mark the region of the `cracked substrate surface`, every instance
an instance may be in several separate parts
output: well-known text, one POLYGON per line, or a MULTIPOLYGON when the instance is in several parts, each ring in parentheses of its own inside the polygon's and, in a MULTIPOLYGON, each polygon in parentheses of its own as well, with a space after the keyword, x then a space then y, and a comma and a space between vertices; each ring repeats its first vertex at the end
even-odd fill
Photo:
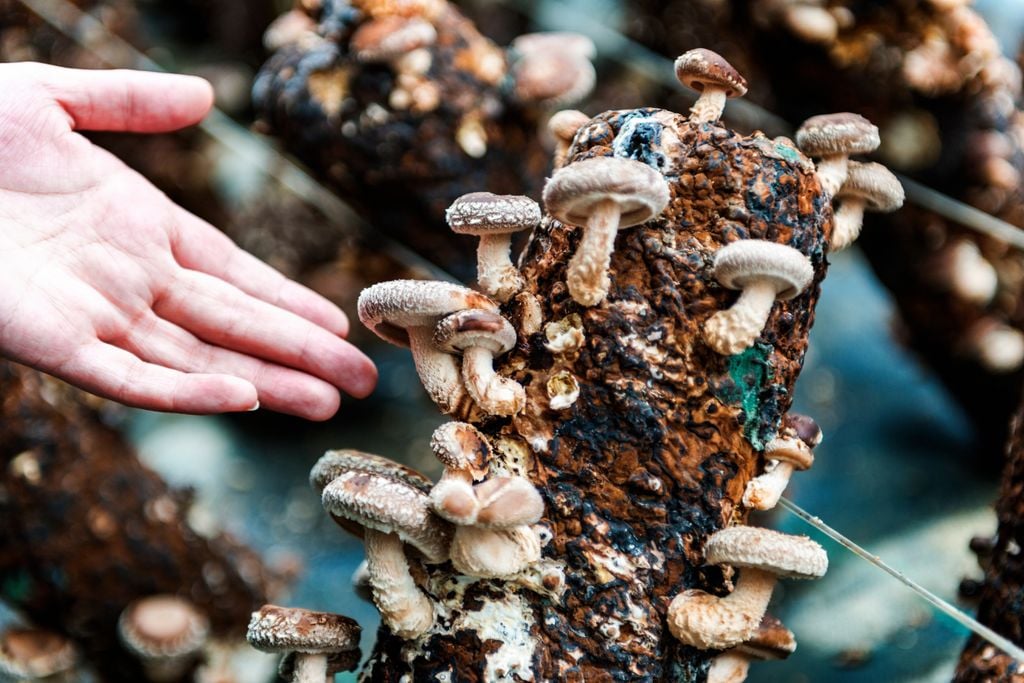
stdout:
POLYGON ((242 641, 251 611, 267 600, 268 587, 275 579, 255 553, 228 536, 204 538, 191 529, 186 520, 191 495, 173 490, 155 473, 142 464, 120 434, 103 424, 95 412, 84 406, 84 394, 22 366, 2 362, 0 374, 0 596, 34 624, 71 636, 105 681, 145 680, 137 660, 121 647, 115 628, 122 609, 135 599, 170 592, 190 599, 208 616, 214 635, 242 641))
POLYGON ((642 160, 664 173, 673 197, 662 218, 620 233, 611 265, 612 286, 607 301, 588 310, 571 301, 565 285, 565 266, 578 243, 579 231, 546 217, 532 237, 521 264, 529 288, 506 306, 506 313, 519 327, 518 346, 500 362, 499 370, 524 384, 528 398, 526 410, 511 420, 464 415, 488 435, 499 457, 491 473, 518 472, 527 475, 542 492, 547 510, 541 523, 551 532, 538 573, 517 583, 452 578, 449 565, 422 570, 423 585, 439 605, 439 618, 425 638, 406 643, 382 629, 364 680, 397 682, 411 672, 414 680, 480 681, 497 680, 611 681, 616 680, 704 680, 713 653, 678 646, 667 631, 663 615, 672 597, 691 586, 722 594, 730 589, 721 569, 703 565, 703 546, 709 533, 747 517, 738 504, 748 480, 763 467, 761 451, 789 406, 793 385, 802 364, 820 281, 827 267, 823 252, 832 217, 809 162, 787 141, 742 136, 715 125, 693 126, 676 113, 649 109, 604 113, 578 133, 571 159, 616 155, 642 160), (732 304, 737 294, 719 287, 709 272, 714 252, 725 243, 751 237, 790 245, 812 258, 816 282, 794 300, 776 303, 763 334, 751 349, 734 357, 718 356, 701 341, 700 329, 710 315, 732 304), (555 355, 545 348, 545 330, 523 330, 528 298, 535 298, 545 324, 578 314, 585 340, 578 349, 555 355), (580 397, 567 410, 549 411, 548 380, 568 372, 580 383, 580 397), (487 615, 504 615, 499 630, 487 615), (564 587, 550 578, 564 572, 564 587))

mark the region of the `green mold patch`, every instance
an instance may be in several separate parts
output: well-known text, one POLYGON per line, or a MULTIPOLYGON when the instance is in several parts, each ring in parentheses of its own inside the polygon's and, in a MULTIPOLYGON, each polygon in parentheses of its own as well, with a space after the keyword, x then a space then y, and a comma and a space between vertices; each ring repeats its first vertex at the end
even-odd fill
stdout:
POLYGON ((773 348, 771 344, 757 343, 739 354, 729 357, 727 366, 728 378, 715 387, 715 396, 730 405, 737 405, 743 410, 744 416, 743 430, 746 438, 758 450, 763 450, 773 425, 765 429, 764 418, 765 409, 771 407, 763 405, 766 393, 770 402, 775 392, 768 390, 773 376, 772 368, 768 360, 773 348))
POLYGON ((29 596, 31 589, 32 583, 29 575, 23 572, 18 573, 7 577, 0 585, 0 596, 6 600, 16 604, 24 602, 29 596))

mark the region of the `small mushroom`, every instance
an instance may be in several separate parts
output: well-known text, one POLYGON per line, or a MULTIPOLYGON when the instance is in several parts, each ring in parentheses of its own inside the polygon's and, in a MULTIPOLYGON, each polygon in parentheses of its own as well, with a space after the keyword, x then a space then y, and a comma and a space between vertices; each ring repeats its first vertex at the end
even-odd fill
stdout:
POLYGON ((288 46, 299 44, 303 41, 316 36, 316 23, 307 13, 298 8, 296 8, 282 14, 272 21, 265 31, 262 40, 264 46, 268 51, 273 52, 288 46))
POLYGON ((38 628, 11 627, 4 630, 0 637, 0 680, 9 681, 51 680, 60 674, 70 672, 79 664, 79 653, 73 642, 58 633, 38 628))
POLYGON ((698 100, 691 108, 690 121, 696 124, 714 123, 721 117, 727 98, 741 97, 747 93, 747 82, 728 61, 713 51, 702 48, 698 48, 686 52, 678 57, 675 62, 675 74, 680 83, 700 93, 698 100))
POLYGON ((881 164, 849 161, 846 178, 835 197, 842 202, 835 214, 835 225, 829 248, 829 252, 838 252, 850 245, 858 236, 861 230, 864 211, 888 213, 895 211, 904 204, 904 190, 897 177, 881 164))
POLYGON ((492 452, 486 438, 471 424, 460 422, 449 422, 438 427, 431 436, 431 449, 445 467, 443 475, 431 490, 430 496, 434 511, 442 517, 456 524, 469 525, 476 521, 481 506, 473 489, 473 483, 481 480, 486 476, 492 452))
POLYGON ((597 55, 597 50, 593 41, 588 37, 579 33, 564 31, 549 31, 524 34, 514 39, 510 46, 511 50, 518 55, 525 55, 555 51, 566 52, 588 60, 594 59, 597 55))
POLYGON ((812 117, 806 120, 797 132, 796 141, 800 149, 809 156, 820 158, 817 167, 817 174, 823 189, 828 196, 835 196, 847 177, 848 158, 852 155, 867 154, 877 149, 880 143, 878 128, 862 116, 852 113, 836 113, 812 117))
POLYGON ((785 25, 798 37, 808 42, 823 45, 829 45, 836 39, 839 29, 839 24, 836 18, 827 8, 820 5, 803 2, 789 2, 787 7, 782 11, 782 18, 785 25))
MULTIPOLYGON (((374 601, 381 613, 382 621, 399 637, 411 639, 420 636, 430 628, 435 617, 432 601, 418 587, 411 575, 403 544, 408 543, 421 553, 427 562, 439 563, 448 559, 451 536, 451 526, 431 512, 429 496, 423 488, 405 481, 400 476, 389 476, 384 472, 367 469, 352 469, 336 475, 322 490, 323 506, 332 516, 353 522, 362 528, 374 601)), ((375 469, 380 463, 374 459, 369 465, 375 469)))
POLYGON ((981 252, 976 243, 968 239, 956 239, 943 246, 939 252, 929 259, 925 267, 927 278, 938 288, 949 291, 958 298, 970 303, 985 306, 994 299, 999 289, 999 275, 995 267, 981 252))
POLYGON ((823 549, 808 538, 788 535, 766 529, 744 526, 735 526, 718 531, 709 537, 705 550, 706 561, 710 564, 728 564, 741 570, 732 593, 722 598, 696 589, 687 590, 674 598, 668 609, 667 617, 670 632, 683 643, 702 650, 722 650, 732 648, 755 637, 771 596, 775 582, 779 577, 805 579, 818 578, 827 571, 828 559, 823 549))
POLYGON ((208 619, 192 602, 174 595, 155 595, 134 601, 123 610, 118 621, 118 635, 127 650, 140 659, 149 679, 153 681, 177 681, 195 661, 208 638, 210 627, 208 619))
POLYGON ((608 272, 615 239, 618 230, 641 224, 661 214, 669 202, 669 189, 664 177, 657 171, 641 162, 613 157, 598 157, 573 163, 557 171, 544 187, 543 200, 549 212, 561 222, 583 227, 583 236, 568 266, 567 285, 572 298, 581 305, 592 306, 603 302, 611 285, 608 272))
POLYGON ((557 112, 550 117, 547 124, 548 129, 555 139, 555 151, 553 165, 556 169, 563 166, 568 155, 569 150, 577 132, 590 121, 590 117, 581 111, 568 109, 557 112))
POLYGON ((516 476, 511 477, 494 477, 474 486, 474 492, 480 503, 480 511, 475 522, 477 526, 495 529, 504 529, 536 523, 544 513, 543 501, 535 486, 527 478, 516 476))
POLYGON ((512 63, 510 70, 513 96, 521 103, 537 105, 545 109, 555 109, 574 104, 586 97, 593 90, 597 76, 590 60, 565 49, 552 49, 541 52, 533 52, 522 55, 512 63))
POLYGON ((963 345, 965 354, 973 358, 990 372, 998 374, 1014 372, 1024 364, 1024 333, 1000 320, 986 316, 967 329, 963 345))
POLYGON ((810 284, 814 273, 808 257, 792 247, 762 240, 747 239, 733 242, 719 249, 715 255, 713 273, 718 282, 725 288, 743 290, 731 308, 716 313, 706 321, 703 330, 704 338, 711 348, 723 355, 738 354, 751 346, 763 330, 776 299, 787 300, 797 296, 810 284))
POLYGON ((437 349, 433 343, 434 328, 440 319, 457 311, 468 309, 499 313, 498 304, 488 297, 465 287, 443 282, 412 280, 398 280, 372 285, 360 294, 357 307, 360 320, 381 338, 393 344, 411 349, 418 374, 428 394, 444 413, 449 414, 459 409, 467 395, 458 364, 453 356, 437 349))
POLYGON ((482 410, 492 415, 508 416, 516 414, 524 407, 526 399, 525 391, 519 383, 499 375, 493 370, 494 359, 515 347, 516 333, 511 324, 499 314, 481 310, 463 310, 448 316, 439 322, 434 333, 434 345, 444 352, 462 354, 462 376, 469 394, 482 410))
POLYGON ((743 503, 752 509, 767 510, 774 508, 789 482, 794 470, 805 470, 810 468, 814 461, 812 446, 799 436, 796 429, 786 424, 790 417, 788 414, 779 433, 765 448, 765 458, 767 462, 764 473, 748 482, 743 498, 743 503))
POLYGON ((392 62, 416 50, 433 45, 437 39, 436 30, 430 22, 418 17, 408 18, 392 15, 373 19, 361 24, 353 34, 350 43, 350 49, 360 63, 385 63, 392 62))
POLYGON ((358 650, 360 627, 355 621, 341 615, 272 605, 265 605, 253 613, 246 637, 251 646, 263 652, 294 654, 290 666, 281 666, 284 671, 291 669, 293 683, 325 683, 329 674, 329 658, 340 653, 351 653, 358 650))
POLYGON ((750 662, 758 660, 763 661, 784 659, 795 651, 796 643, 794 635, 776 617, 766 614, 762 620, 754 637, 732 649, 722 653, 714 659, 708 673, 707 683, 742 683, 746 678, 750 662))
POLYGON ((524 280, 510 258, 511 238, 513 234, 532 229, 538 225, 541 219, 540 205, 528 197, 513 195, 498 195, 486 192, 476 192, 461 196, 447 209, 446 218, 449 227, 457 234, 475 235, 480 238, 478 249, 478 280, 482 289, 503 304, 524 287, 524 280))

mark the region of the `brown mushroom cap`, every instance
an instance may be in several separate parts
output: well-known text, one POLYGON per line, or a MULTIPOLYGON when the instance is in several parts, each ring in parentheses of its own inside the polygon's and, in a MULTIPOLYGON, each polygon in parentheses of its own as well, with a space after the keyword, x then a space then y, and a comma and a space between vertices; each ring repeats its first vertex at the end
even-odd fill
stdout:
POLYGON ((747 83, 743 76, 726 60, 719 54, 703 48, 698 48, 686 52, 678 57, 675 62, 675 73, 677 78, 683 85, 702 93, 707 86, 724 89, 728 98, 746 95, 747 83))
POLYGON ((818 578, 825 574, 828 564, 827 554, 818 544, 806 537, 789 535, 767 529, 745 526, 734 526, 717 531, 709 537, 705 550, 706 561, 710 564, 725 564, 741 568, 752 568, 766 571, 781 577, 804 579, 818 578))
POLYGON ((773 660, 784 659, 795 651, 797 644, 794 634, 782 624, 782 622, 773 616, 765 614, 759 626, 755 637, 737 646, 736 650, 750 657, 762 660, 773 660))
POLYGON ((477 525, 486 528, 500 529, 536 523, 543 516, 544 504, 541 495, 530 481, 523 477, 494 477, 473 487, 481 507, 476 520, 477 525))
POLYGON ((610 200, 618 204, 620 213, 619 227, 623 228, 641 224, 661 214, 669 200, 669 189, 664 177, 656 170, 638 161, 613 157, 599 157, 575 162, 557 171, 544 187, 543 200, 548 210, 561 222, 576 225, 585 225, 597 205, 610 200))
POLYGON ((41 629, 12 627, 4 630, 0 638, 0 679, 7 680, 6 676, 10 676, 14 680, 45 678, 71 669, 77 665, 79 657, 77 649, 70 640, 56 633, 41 629))
POLYGON ((476 309, 498 313, 498 304, 485 295, 465 287, 440 281, 406 280, 397 280, 373 285, 361 291, 357 304, 358 314, 362 323, 383 339, 398 346, 409 347, 409 335, 405 328, 434 324, 437 319, 463 309, 476 309))
POLYGON ((492 453, 486 438, 473 425, 462 422, 448 422, 438 427, 432 434, 430 445, 431 449, 440 462, 448 469, 469 472, 474 480, 479 480, 486 476, 492 453))
POLYGON ((434 343, 436 347, 449 353, 457 353, 472 347, 483 347, 495 355, 500 355, 512 349, 516 342, 516 333, 511 324, 501 315, 487 311, 463 310, 446 317, 437 324, 434 335, 434 343))
POLYGON ((357 650, 361 628, 354 620, 336 614, 319 612, 298 608, 290 608, 271 605, 265 605, 253 613, 246 637, 251 646, 258 650, 269 653, 288 652, 298 652, 310 654, 326 654, 357 650))
POLYGON ((370 472, 354 470, 337 475, 322 491, 322 502, 325 509, 334 516, 349 520, 367 528, 386 533, 393 533, 419 551, 431 562, 440 562, 446 559, 452 531, 449 524, 432 513, 427 493, 396 478, 370 472))
POLYGON ((816 421, 809 416, 797 413, 790 412, 785 415, 782 422, 782 432, 791 432, 806 444, 810 448, 815 448, 820 444, 823 439, 823 433, 816 421))
POLYGON ((743 289, 752 281, 770 281, 776 289, 778 299, 785 300, 792 298, 804 290, 812 280, 814 274, 808 258, 797 250, 791 247, 763 240, 746 239, 733 242, 719 249, 715 254, 713 271, 715 277, 721 285, 730 289, 743 289))
POLYGON ((550 31, 524 34, 514 39, 510 46, 513 51, 522 55, 555 51, 565 52, 587 60, 595 59, 597 53, 596 46, 588 36, 573 32, 550 31))
POLYGON ((432 45, 436 42, 437 36, 436 30, 430 22, 418 17, 409 18, 393 15, 389 15, 370 20, 360 25, 353 34, 350 43, 350 48, 359 62, 376 62, 389 61, 420 48, 432 45))
POLYGON ((446 212, 446 221, 454 233, 478 236, 508 234, 533 229, 541 221, 541 213, 539 205, 529 197, 518 195, 499 195, 487 192, 474 192, 462 196, 455 200, 446 212))
POLYGON ((429 491, 433 483, 429 478, 412 469, 385 457, 353 449, 329 450, 319 459, 310 472, 310 484, 319 494, 335 478, 345 472, 355 470, 370 472, 398 479, 425 492, 429 491))
POLYGON ((580 128, 587 124, 592 118, 583 112, 576 110, 568 109, 556 112, 549 118, 547 126, 550 131, 557 139, 567 143, 571 142, 580 128))
POLYGON ((522 103, 536 103, 545 107, 560 107, 574 104, 588 95, 595 85, 597 76, 593 64, 587 59, 567 50, 552 50, 548 51, 527 53, 514 62, 511 68, 514 96, 522 103))
POLYGON ((877 149, 880 143, 878 128, 867 119, 857 114, 845 112, 815 116, 806 120, 797 132, 796 139, 799 149, 809 156, 821 157, 837 155, 848 155, 867 154, 877 149))
POLYGON ((836 197, 841 199, 856 198, 864 202, 866 208, 872 211, 886 213, 895 211, 903 205, 905 196, 903 187, 895 175, 884 166, 873 162, 863 163, 850 161, 848 169, 848 174, 836 197))
POLYGON ((134 601, 123 610, 118 621, 118 633, 122 642, 133 653, 144 659, 181 657, 197 652, 206 641, 210 627, 208 619, 192 602, 174 595, 155 595, 134 601))

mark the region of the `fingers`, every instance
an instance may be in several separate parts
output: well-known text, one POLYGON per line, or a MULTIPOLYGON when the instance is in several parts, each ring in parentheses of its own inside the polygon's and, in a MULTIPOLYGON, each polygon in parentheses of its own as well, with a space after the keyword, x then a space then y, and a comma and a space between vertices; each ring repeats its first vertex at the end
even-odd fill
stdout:
POLYGON ((74 129, 137 132, 162 132, 174 130, 197 123, 208 113, 213 103, 213 91, 209 83, 199 77, 128 70, 82 70, 40 65, 39 73, 45 87, 70 115, 74 129))
POLYGON ((95 394, 135 407, 164 411, 201 414, 251 410, 258 405, 256 388, 250 383, 237 377, 217 374, 189 374, 144 362, 129 352, 106 343, 98 341, 80 348, 71 359, 61 365, 53 374, 95 394))
POLYGON ((299 315, 340 336, 346 336, 349 328, 347 317, 340 309, 328 300, 305 287, 290 280, 274 269, 240 248, 220 231, 187 211, 178 210, 178 231, 172 235, 172 249, 179 264, 185 268, 200 271, 223 279, 246 293, 299 315))
POLYGON ((152 315, 148 319, 133 327, 122 343, 144 360, 188 372, 226 374, 245 379, 256 387, 261 407, 314 420, 326 420, 335 414, 339 406, 339 395, 336 388, 324 381, 304 373, 260 360, 246 355, 207 344, 176 325, 152 315))
POLYGON ((161 317, 180 326, 210 344, 230 349, 302 371, 320 378, 356 397, 367 397, 376 383, 376 370, 371 361, 354 347, 321 327, 297 315, 250 296, 218 278, 191 270, 181 270, 173 283, 153 305, 153 310, 161 317))

